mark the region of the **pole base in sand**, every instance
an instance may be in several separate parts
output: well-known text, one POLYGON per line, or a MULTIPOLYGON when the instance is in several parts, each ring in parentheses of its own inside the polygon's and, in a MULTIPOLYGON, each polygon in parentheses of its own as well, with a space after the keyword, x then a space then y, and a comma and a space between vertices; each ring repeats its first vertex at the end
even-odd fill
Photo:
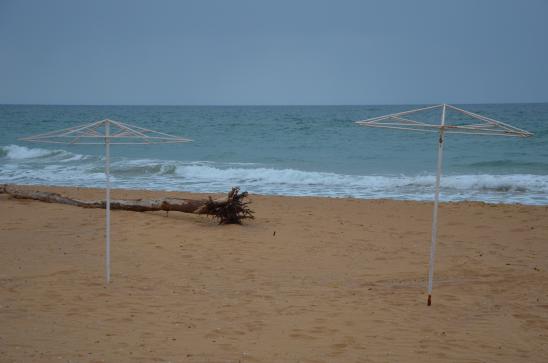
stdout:
POLYGON ((431 306, 431 294, 428 295, 427 306, 431 306))

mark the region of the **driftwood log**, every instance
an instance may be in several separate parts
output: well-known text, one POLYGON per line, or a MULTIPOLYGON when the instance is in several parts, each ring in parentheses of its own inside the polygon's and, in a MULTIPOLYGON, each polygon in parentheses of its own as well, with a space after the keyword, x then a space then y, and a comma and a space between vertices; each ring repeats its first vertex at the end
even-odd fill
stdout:
MULTIPOLYGON (((253 212, 248 206, 250 203, 247 192, 240 193, 239 187, 234 187, 225 198, 200 200, 176 198, 168 198, 148 200, 141 199, 127 200, 111 200, 110 205, 111 210, 123 210, 139 212, 154 211, 176 211, 185 213, 202 214, 210 216, 217 220, 221 224, 241 224, 243 219, 253 219, 253 212)), ((58 203, 86 208, 105 208, 107 203, 103 200, 88 201, 69 198, 57 193, 41 191, 34 191, 19 189, 13 186, 4 184, 0 186, 0 194, 7 194, 14 198, 21 199, 29 199, 52 203, 58 203)))

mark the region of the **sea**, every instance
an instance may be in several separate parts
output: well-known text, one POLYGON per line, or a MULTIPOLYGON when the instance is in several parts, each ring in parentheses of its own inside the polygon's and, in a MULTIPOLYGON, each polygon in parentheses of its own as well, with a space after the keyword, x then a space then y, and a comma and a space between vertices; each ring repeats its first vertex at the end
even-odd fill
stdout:
MULTIPOLYGON (((92 187, 105 187, 104 147, 100 145, 37 144, 21 141, 22 137, 108 118, 192 139, 190 143, 154 145, 111 145, 112 187, 173 191, 208 192, 225 192, 235 185, 253 194, 372 199, 384 198, 406 200, 431 201, 434 193, 438 140, 437 134, 387 129, 367 128, 354 123, 359 120, 420 107, 424 105, 317 106, 88 106, 0 105, 0 183, 92 187)), ((548 103, 531 104, 484 104, 456 105, 461 108, 508 123, 534 133, 534 137, 522 138, 459 134, 447 134, 445 140, 441 197, 442 201, 480 201, 492 203, 516 203, 532 205, 548 205, 548 103)))

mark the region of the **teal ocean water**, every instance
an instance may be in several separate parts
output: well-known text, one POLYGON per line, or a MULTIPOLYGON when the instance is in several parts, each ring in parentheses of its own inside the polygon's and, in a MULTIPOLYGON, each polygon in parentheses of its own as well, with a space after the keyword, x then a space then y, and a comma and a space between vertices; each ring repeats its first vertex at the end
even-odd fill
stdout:
MULTIPOLYGON (((253 193, 285 195, 308 195, 338 197, 432 200, 436 162, 437 138, 436 134, 365 128, 356 125, 353 121, 414 108, 408 105, 391 106, 49 106, 0 105, 0 183, 39 184, 96 187, 104 187, 104 149, 96 145, 54 145, 25 143, 17 138, 107 118, 117 120, 193 139, 193 143, 168 145, 112 146, 113 187, 206 192, 223 192, 236 185, 253 193)), ((534 133, 534 137, 525 139, 468 135, 448 135, 446 139, 441 198, 446 201, 473 200, 500 203, 516 203, 548 205, 548 104, 502 104, 498 105, 457 105, 462 108, 506 122, 534 133)))

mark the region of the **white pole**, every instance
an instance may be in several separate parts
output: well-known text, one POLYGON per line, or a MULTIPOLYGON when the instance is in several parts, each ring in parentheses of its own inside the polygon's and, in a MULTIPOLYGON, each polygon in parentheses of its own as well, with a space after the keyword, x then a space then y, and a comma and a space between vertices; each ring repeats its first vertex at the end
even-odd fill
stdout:
POLYGON ((105 124, 105 162, 106 184, 106 227, 105 234, 106 240, 105 263, 105 271, 106 283, 109 284, 110 282, 110 127, 108 119, 105 124))
POLYGON ((444 132, 446 105, 444 104, 442 109, 441 124, 438 147, 437 172, 435 186, 435 196, 433 214, 431 248, 430 254, 428 278, 428 298, 427 305, 431 306, 431 299, 433 279, 434 265, 437 234, 437 226, 438 212, 440 188, 440 183, 442 167, 443 154, 444 132))

